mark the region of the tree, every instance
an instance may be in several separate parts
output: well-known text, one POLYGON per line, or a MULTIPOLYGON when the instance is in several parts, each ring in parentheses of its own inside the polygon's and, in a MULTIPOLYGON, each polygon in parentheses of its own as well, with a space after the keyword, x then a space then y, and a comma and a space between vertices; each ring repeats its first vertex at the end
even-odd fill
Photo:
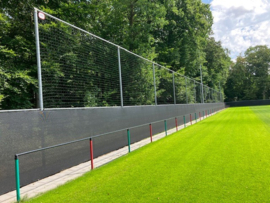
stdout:
MULTIPOLYGON (((64 0, 58 1, 22 0, 17 5, 15 1, 2 1, 0 6, 1 20, 0 26, 1 30, 0 54, 2 83, 0 89, 1 93, 0 100, 2 108, 8 109, 15 108, 37 108, 37 74, 33 11, 33 7, 40 8, 46 12, 121 46, 146 58, 156 61, 173 70, 191 77, 199 77, 199 65, 205 61, 206 54, 205 50, 213 21, 209 5, 204 4, 199 0, 106 0, 84 0, 76 1, 64 0)), ((48 85, 56 91, 50 93, 44 88, 45 99, 50 94, 51 106, 44 100, 47 107, 74 106, 98 106, 119 105, 120 95, 117 53, 117 47, 90 37, 66 26, 58 27, 53 23, 44 24, 40 23, 40 27, 45 34, 56 37, 43 41, 41 33, 42 63, 42 70, 48 80, 44 77, 44 86, 48 85), (61 29, 65 33, 61 38, 52 32, 61 29)), ((121 50, 121 55, 124 97, 127 105, 153 104, 154 100, 153 87, 152 64, 121 50)), ((158 95, 165 104, 173 102, 171 84, 172 74, 161 75, 158 88, 158 95)), ((196 95, 195 88, 192 83, 187 94, 190 101, 196 99, 192 95, 196 95)), ((204 80, 210 83, 207 68, 203 67, 204 80)), ((176 90, 182 94, 176 97, 184 101, 182 90, 176 90)), ((184 87, 182 79, 179 86, 184 87)), ((215 78, 213 87, 217 86, 215 78)))
POLYGON ((257 46, 248 48, 246 52, 244 57, 240 56, 237 59, 236 64, 232 68, 229 73, 229 77, 226 86, 225 92, 227 97, 227 101, 242 100, 268 99, 270 95, 269 71, 270 59, 270 49, 266 46, 257 45, 257 46))
MULTIPOLYGON (((226 84, 229 68, 231 65, 231 59, 229 56, 229 50, 223 48, 220 41, 216 42, 214 38, 210 37, 207 41, 207 44, 204 50, 205 54, 205 61, 203 65, 206 70, 203 75, 203 79, 206 85, 215 89, 219 89, 219 85, 221 88, 226 84)), ((221 92, 223 92, 222 88, 221 92)))
MULTIPOLYGON (((211 27, 213 23, 213 17, 209 5, 201 3, 201 0, 172 0, 170 1, 160 1, 165 5, 167 12, 166 16, 167 24, 163 28, 159 28, 155 33, 156 45, 156 50, 158 54, 157 61, 162 64, 176 71, 180 71, 191 77, 196 77, 199 72, 198 60, 200 62, 200 54, 198 53, 202 52, 206 44, 207 38, 211 31, 211 27)), ((204 59, 204 54, 201 55, 204 59)))
POLYGON ((247 70, 250 76, 254 81, 256 88, 257 86, 256 97, 258 99, 262 99, 269 98, 270 94, 269 93, 269 78, 270 58, 270 50, 267 46, 263 45, 265 46, 258 45, 258 46, 248 48, 245 54, 247 64, 246 65, 247 70))

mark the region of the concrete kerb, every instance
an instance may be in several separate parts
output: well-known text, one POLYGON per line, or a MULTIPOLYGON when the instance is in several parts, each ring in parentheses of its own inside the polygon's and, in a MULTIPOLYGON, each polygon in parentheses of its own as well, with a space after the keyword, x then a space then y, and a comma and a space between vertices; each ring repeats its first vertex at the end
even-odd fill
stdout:
MULTIPOLYGON (((23 198, 31 198, 39 194, 46 192, 64 184, 69 181, 77 178, 81 176, 85 173, 91 170, 90 161, 83 163, 65 170, 53 175, 25 186, 20 189, 22 199, 23 198)), ((128 154, 128 145, 122 148, 101 156, 94 159, 95 168, 99 167, 108 163, 124 155, 128 154)), ((15 190, 0 196, 0 203, 7 203, 16 202, 16 190, 15 190)), ((142 140, 131 145, 131 152, 141 147, 151 143, 150 138, 145 138, 147 139, 142 140)), ((153 142, 165 137, 166 137, 165 133, 163 132, 153 136, 153 142)), ((168 130, 167 133, 169 135, 176 132, 176 127, 168 130)), ((206 118, 201 117, 201 120, 203 120, 210 116, 211 116, 223 110, 218 111, 210 114, 206 118)), ((178 126, 178 132, 184 128, 184 124, 178 126)), ((192 124, 190 122, 186 122, 186 128, 192 124)), ((196 124, 194 119, 192 125, 196 124)), ((197 123, 201 121, 197 118, 197 123)))

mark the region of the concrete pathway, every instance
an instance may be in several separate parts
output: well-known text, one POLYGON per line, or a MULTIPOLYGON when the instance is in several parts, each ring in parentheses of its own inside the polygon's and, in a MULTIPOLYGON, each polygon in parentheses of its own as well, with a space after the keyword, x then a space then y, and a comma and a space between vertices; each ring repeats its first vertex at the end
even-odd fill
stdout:
MULTIPOLYGON (((78 178, 91 169, 91 165, 90 161, 83 163, 73 167, 65 170, 53 175, 38 181, 25 186, 20 189, 22 199, 26 198, 30 198, 35 196, 39 194, 53 189, 61 185, 66 183, 68 181, 78 178)), ((94 167, 97 168, 126 154, 128 154, 128 148, 127 146, 120 149, 101 156, 94 159, 94 167)), ((16 202, 16 192, 15 190, 0 196, 0 203, 7 203, 16 202)), ((147 138, 131 145, 131 152, 141 147, 150 143, 150 138, 147 138)), ((153 142, 165 137, 165 132, 153 136, 153 142)), ((176 132, 176 128, 167 130, 167 134, 169 135, 176 132)), ((184 128, 184 125, 178 126, 178 131, 184 128)), ((193 120, 192 124, 196 124, 196 120, 193 120)), ((186 124, 187 127, 191 125, 190 122, 186 124)), ((197 122, 200 122, 201 119, 197 119, 197 122)), ((212 115, 212 114, 207 117, 212 115)))

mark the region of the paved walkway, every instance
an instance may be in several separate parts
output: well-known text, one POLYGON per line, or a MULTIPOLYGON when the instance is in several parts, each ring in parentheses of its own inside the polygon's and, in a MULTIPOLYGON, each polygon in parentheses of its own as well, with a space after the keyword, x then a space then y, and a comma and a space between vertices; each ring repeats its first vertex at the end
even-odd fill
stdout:
MULTIPOLYGON (((91 166, 90 161, 83 163, 73 167, 60 172, 56 174, 43 179, 20 188, 21 198, 30 198, 35 196, 39 194, 53 189, 69 181, 81 176, 86 172, 90 171, 91 166)), ((94 159, 94 168, 99 167, 111 161, 128 153, 128 148, 127 146, 120 149, 101 156, 94 159)), ((15 190, 0 196, 0 203, 7 203, 16 202, 16 192, 15 190)), ((147 138, 131 145, 131 152, 141 147, 150 143, 150 138, 147 138)), ((165 133, 164 132, 153 136, 153 142, 165 137, 165 133)), ((166 131, 168 135, 176 132, 175 128, 166 131)), ((184 129, 184 125, 178 126, 178 130, 184 129)), ((187 122, 186 126, 190 126, 191 124, 187 122)), ((197 123, 201 120, 197 119, 197 123)), ((195 125, 196 121, 192 121, 195 125)), ((208 115, 210 116, 214 114, 208 115)))

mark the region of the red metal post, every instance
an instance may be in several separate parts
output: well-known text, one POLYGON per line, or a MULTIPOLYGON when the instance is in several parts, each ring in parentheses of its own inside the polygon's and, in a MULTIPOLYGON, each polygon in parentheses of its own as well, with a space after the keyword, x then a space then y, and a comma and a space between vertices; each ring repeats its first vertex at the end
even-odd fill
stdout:
POLYGON ((152 143, 152 124, 149 124, 150 134, 150 139, 152 143))
POLYGON ((91 166, 91 170, 95 169, 94 168, 93 157, 93 145, 92 138, 90 138, 90 156, 91 166))
POLYGON ((177 117, 175 117, 175 119, 176 131, 178 131, 178 124, 177 117))
POLYGON ((190 122, 192 126, 192 115, 190 113, 190 122))

